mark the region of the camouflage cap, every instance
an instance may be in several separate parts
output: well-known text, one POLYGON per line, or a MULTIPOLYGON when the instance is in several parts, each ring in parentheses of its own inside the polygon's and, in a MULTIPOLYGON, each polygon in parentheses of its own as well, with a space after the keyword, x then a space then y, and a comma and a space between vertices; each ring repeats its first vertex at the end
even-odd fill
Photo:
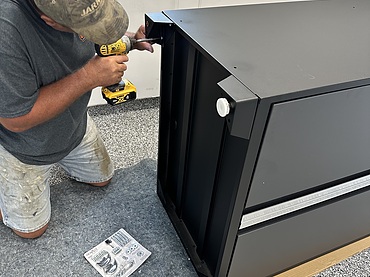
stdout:
POLYGON ((78 34, 83 36, 87 39, 97 44, 109 44, 115 42, 123 36, 127 30, 129 23, 128 15, 120 3, 115 0, 34 0, 37 7, 44 13, 58 23, 71 29, 78 34))

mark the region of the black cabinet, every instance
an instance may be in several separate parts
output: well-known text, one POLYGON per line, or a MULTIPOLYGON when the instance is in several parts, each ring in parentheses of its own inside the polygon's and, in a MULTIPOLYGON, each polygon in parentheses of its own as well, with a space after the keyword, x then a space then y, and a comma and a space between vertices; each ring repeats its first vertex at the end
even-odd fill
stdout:
POLYGON ((149 37, 162 37, 158 171, 158 194, 172 221, 199 274, 206 276, 270 276, 369 235, 370 223, 368 219, 370 195, 370 19, 370 1, 327 0, 323 1, 295 2, 165 11, 161 13, 146 14, 146 30, 149 37))

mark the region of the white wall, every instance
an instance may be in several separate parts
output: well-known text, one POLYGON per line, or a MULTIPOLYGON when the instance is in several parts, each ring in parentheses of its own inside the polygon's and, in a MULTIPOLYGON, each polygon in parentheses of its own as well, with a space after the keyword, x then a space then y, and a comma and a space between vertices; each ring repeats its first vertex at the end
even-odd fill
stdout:
MULTIPOLYGON (((293 0, 151 0, 137 0, 133 1, 127 0, 118 0, 125 8, 130 17, 130 22, 129 31, 135 32, 140 25, 144 23, 144 17, 145 13, 156 12, 160 12, 164 10, 183 9, 190 8, 207 7, 231 5, 252 4, 260 3, 283 2, 288 2, 293 0)), ((155 52, 152 54, 148 52, 130 51, 129 56, 128 69, 125 73, 124 77, 130 80, 137 88, 137 98, 144 98, 159 96, 160 58, 160 45, 154 45, 155 52)), ((106 104, 101 95, 101 88, 95 88, 93 92, 89 105, 93 105, 106 104)), ((297 1, 308 1, 306 0, 294 0, 297 1)))

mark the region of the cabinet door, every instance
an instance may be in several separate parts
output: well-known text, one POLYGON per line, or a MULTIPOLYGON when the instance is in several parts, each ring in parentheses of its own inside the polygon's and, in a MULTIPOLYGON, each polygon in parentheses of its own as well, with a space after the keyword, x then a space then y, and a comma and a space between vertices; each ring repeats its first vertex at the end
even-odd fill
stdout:
POLYGON ((370 169, 370 125, 368 124, 370 116, 370 85, 356 88, 275 104, 272 108, 269 121, 266 129, 247 201, 247 207, 265 203, 295 194, 304 193, 308 190, 317 190, 326 186, 332 186, 338 180, 370 169))

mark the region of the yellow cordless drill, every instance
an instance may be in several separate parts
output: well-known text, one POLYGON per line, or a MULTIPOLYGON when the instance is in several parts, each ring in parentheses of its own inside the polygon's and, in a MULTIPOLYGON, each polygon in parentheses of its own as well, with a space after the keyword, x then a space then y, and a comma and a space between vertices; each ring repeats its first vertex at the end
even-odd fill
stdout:
MULTIPOLYGON (((108 86, 102 88, 102 93, 103 97, 108 103, 112 105, 116 105, 127 101, 136 99, 136 88, 131 82, 126 79, 122 79, 119 83, 108 86)), ((137 39, 131 38, 127 36, 124 36, 116 42, 111 44, 97 45, 96 43, 95 48, 96 52, 99 56, 104 57, 115 55, 126 55, 129 51, 133 49, 133 44, 140 42, 148 42, 156 40, 154 39, 147 39, 145 38, 141 39, 137 39)))

